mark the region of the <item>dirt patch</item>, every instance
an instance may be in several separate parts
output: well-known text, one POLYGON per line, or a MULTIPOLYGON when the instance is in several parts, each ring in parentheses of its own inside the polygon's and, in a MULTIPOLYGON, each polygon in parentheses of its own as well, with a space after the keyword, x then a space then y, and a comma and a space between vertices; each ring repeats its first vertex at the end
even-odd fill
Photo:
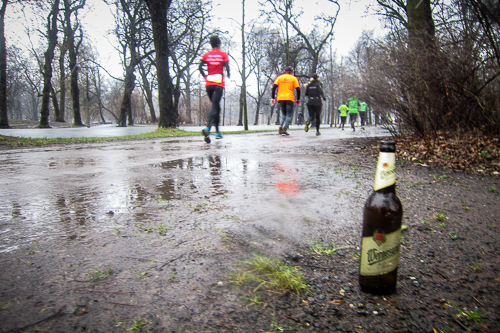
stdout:
MULTIPOLYGON (((240 194, 224 185, 220 172, 211 172, 211 192, 206 194, 198 183, 187 181, 192 172, 202 172, 205 164, 179 162, 177 167, 168 166, 168 172, 175 172, 175 183, 152 179, 167 188, 177 188, 175 195, 148 199, 147 184, 139 183, 128 200, 142 199, 142 206, 126 211, 89 211, 85 216, 101 226, 100 232, 72 233, 64 237, 52 236, 48 230, 44 239, 28 243, 29 234, 17 234, 20 246, 17 250, 0 253, 0 332, 122 332, 134 330, 148 332, 279 332, 287 330, 303 332, 499 332, 500 246, 499 240, 500 186, 498 177, 486 175, 448 171, 432 166, 413 165, 400 160, 397 167, 399 196, 404 206, 404 230, 398 290, 394 295, 382 297, 359 292, 357 280, 361 223, 343 224, 343 220, 360 221, 362 207, 372 184, 376 153, 370 149, 372 139, 350 139, 303 148, 284 145, 284 151, 291 160, 309 162, 290 170, 279 165, 276 183, 287 184, 280 189, 293 192, 297 186, 312 194, 306 198, 317 203, 302 217, 304 229, 296 232, 309 234, 308 241, 293 237, 284 230, 296 225, 288 222, 298 217, 284 213, 277 218, 255 205, 258 196, 247 195, 233 202, 232 197, 240 194), (251 259, 255 253, 276 257, 304 272, 310 290, 298 293, 270 288, 238 288, 230 283, 229 273, 237 269, 241 260, 251 259), (331 254, 317 253, 311 247, 311 240, 328 248, 338 248, 331 254), (334 186, 342 187, 333 198, 328 192, 334 186), (308 181, 303 184, 295 180, 296 172, 308 181), (232 220, 238 220, 239 228, 230 228, 232 220), (252 220, 246 211, 259 211, 252 220), (150 221, 176 221, 168 225, 150 221), (274 221, 277 227, 268 227, 274 221)), ((2 218, 3 230, 14 228, 26 218, 14 207, 2 218)), ((266 180, 273 176, 265 162, 259 170, 263 179, 257 184, 265 194, 266 180)), ((286 194, 283 204, 291 207, 303 204, 300 198, 286 194)), ((208 165, 222 164, 213 170, 224 170, 224 162, 211 158, 208 165)), ((247 172, 253 167, 244 163, 247 172)), ((270 148, 268 155, 277 152, 270 148)))

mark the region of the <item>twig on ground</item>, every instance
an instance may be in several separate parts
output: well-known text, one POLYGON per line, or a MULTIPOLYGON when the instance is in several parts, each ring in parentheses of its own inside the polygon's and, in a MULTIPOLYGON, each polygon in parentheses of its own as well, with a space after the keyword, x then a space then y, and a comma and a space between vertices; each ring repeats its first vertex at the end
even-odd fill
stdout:
POLYGON ((23 331, 35 325, 39 324, 52 318, 54 318, 62 314, 62 309, 59 309, 58 311, 52 314, 45 318, 33 323, 20 328, 15 329, 8 331, 6 331, 6 333, 23 331))

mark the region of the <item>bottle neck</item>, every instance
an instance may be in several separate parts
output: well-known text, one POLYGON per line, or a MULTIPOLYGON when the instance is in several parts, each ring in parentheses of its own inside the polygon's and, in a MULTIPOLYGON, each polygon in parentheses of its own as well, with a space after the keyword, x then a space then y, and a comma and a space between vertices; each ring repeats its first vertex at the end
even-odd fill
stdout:
POLYGON ((393 193, 397 192, 395 191, 396 185, 394 184, 389 186, 376 190, 377 193, 386 194, 393 193))
POLYGON ((384 152, 380 151, 375 176, 374 186, 374 190, 376 191, 393 186, 396 182, 395 163, 395 153, 391 152, 384 152))

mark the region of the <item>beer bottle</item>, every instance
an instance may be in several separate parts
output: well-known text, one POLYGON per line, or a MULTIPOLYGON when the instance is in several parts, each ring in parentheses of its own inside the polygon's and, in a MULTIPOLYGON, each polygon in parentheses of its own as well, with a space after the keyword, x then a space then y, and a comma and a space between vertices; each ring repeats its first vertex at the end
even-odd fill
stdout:
POLYGON ((400 254, 400 243, 403 211, 401 203, 395 192, 396 181, 395 164, 395 141, 382 141, 379 146, 379 154, 375 177, 374 190, 366 201, 364 206, 359 279, 359 283, 362 291, 380 295, 391 294, 396 290, 398 269, 400 254))

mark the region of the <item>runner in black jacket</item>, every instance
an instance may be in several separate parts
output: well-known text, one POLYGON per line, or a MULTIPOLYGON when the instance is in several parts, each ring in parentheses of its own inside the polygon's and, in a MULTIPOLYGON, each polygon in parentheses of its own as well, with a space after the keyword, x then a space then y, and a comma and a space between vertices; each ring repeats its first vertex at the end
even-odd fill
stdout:
POLYGON ((319 76, 315 73, 311 75, 312 81, 308 85, 306 89, 305 95, 308 96, 308 100, 307 105, 308 109, 309 117, 306 123, 305 130, 307 133, 312 121, 314 121, 316 126, 316 135, 318 136, 321 134, 319 130, 321 120, 320 120, 322 105, 322 99, 326 101, 323 90, 322 84, 319 80, 319 76))

